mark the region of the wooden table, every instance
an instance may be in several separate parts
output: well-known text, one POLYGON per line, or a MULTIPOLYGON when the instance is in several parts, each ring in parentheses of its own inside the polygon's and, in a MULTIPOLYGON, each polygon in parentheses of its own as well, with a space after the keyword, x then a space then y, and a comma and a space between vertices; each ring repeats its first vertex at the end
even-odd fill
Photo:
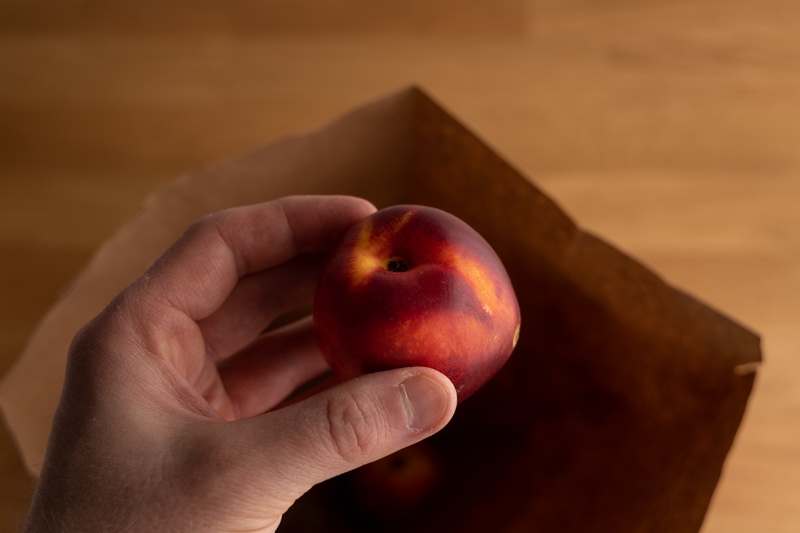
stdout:
MULTIPOLYGON (((583 0, 390 1, 377 8, 367 0, 320 3, 175 1, 101 2, 0 1, 0 373, 9 368, 43 313, 96 247, 130 216, 148 191, 184 173, 286 134, 318 125, 362 101, 417 82, 559 202, 581 224, 635 256, 675 284, 761 333, 765 358, 749 408, 703 528, 703 533, 800 532, 800 209, 800 4, 792 0, 699 0, 594 2, 583 0)), ((21 519, 33 485, 19 461, 7 428, 0 429, 0 530, 12 529, 21 519)))

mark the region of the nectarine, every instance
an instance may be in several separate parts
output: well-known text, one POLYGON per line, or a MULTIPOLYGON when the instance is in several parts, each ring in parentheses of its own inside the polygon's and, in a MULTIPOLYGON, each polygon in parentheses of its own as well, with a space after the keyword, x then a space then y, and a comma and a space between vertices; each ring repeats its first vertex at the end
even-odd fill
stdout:
POLYGON ((463 401, 489 380, 504 364, 514 349, 519 334, 520 310, 510 279, 499 257, 483 237, 460 218, 439 209, 413 205, 399 205, 380 210, 349 229, 330 257, 316 288, 313 313, 317 344, 334 373, 343 380, 374 371, 410 366, 427 366, 443 372, 455 384, 459 401, 463 401))
POLYGON ((391 455, 363 466, 349 473, 348 479, 355 501, 359 506, 360 510, 375 518, 386 519, 409 517, 422 509, 436 491, 443 475, 440 459, 426 441, 400 450, 391 455))

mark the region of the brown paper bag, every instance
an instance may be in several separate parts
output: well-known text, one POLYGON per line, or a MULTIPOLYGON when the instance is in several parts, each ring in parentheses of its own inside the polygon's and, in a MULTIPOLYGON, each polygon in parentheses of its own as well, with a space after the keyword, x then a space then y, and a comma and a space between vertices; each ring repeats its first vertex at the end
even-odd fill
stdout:
POLYGON ((595 236, 581 230, 553 202, 417 88, 410 88, 370 103, 317 130, 275 142, 246 155, 183 178, 147 198, 139 214, 99 249, 82 274, 42 321, 26 349, 0 386, 0 404, 30 471, 39 472, 63 377, 67 348, 74 333, 141 272, 198 216, 230 206, 253 203, 289 194, 349 193, 366 197, 379 206, 405 202, 432 204, 463 218, 485 236, 505 262, 518 293, 523 315, 520 343, 506 367, 484 388, 460 406, 454 422, 425 444, 441 476, 439 484, 413 512, 375 511, 359 499, 350 475, 322 484, 300 500, 285 518, 281 531, 537 531, 541 532, 632 531, 697 532, 743 414, 761 356, 758 336, 675 288, 595 236))

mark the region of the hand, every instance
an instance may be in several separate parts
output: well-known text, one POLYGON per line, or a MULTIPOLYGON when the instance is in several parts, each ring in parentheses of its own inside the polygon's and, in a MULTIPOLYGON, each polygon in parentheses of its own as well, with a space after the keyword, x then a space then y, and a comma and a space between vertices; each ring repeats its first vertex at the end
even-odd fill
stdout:
POLYGON ((445 376, 428 368, 408 368, 377 373, 327 388, 296 402, 285 402, 297 388, 328 370, 314 343, 310 319, 261 335, 266 326, 289 310, 310 303, 324 252, 332 248, 345 229, 375 210, 368 202, 348 197, 290 197, 268 203, 224 211, 199 220, 155 264, 78 334, 70 350, 64 389, 26 527, 30 531, 274 531, 290 505, 314 485, 421 440, 442 428, 453 417, 457 393, 445 376))

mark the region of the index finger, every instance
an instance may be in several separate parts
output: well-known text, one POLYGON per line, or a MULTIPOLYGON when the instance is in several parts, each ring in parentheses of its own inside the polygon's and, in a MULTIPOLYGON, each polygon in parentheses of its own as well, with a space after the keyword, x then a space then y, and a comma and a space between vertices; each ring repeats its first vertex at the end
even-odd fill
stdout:
POLYGON ((346 229, 373 212, 376 208, 366 200, 344 196, 294 196, 264 203, 225 210, 200 219, 155 263, 135 286, 140 296, 181 311, 194 320, 205 318, 220 306, 242 276, 281 264, 300 254, 324 251, 333 247, 346 229))

